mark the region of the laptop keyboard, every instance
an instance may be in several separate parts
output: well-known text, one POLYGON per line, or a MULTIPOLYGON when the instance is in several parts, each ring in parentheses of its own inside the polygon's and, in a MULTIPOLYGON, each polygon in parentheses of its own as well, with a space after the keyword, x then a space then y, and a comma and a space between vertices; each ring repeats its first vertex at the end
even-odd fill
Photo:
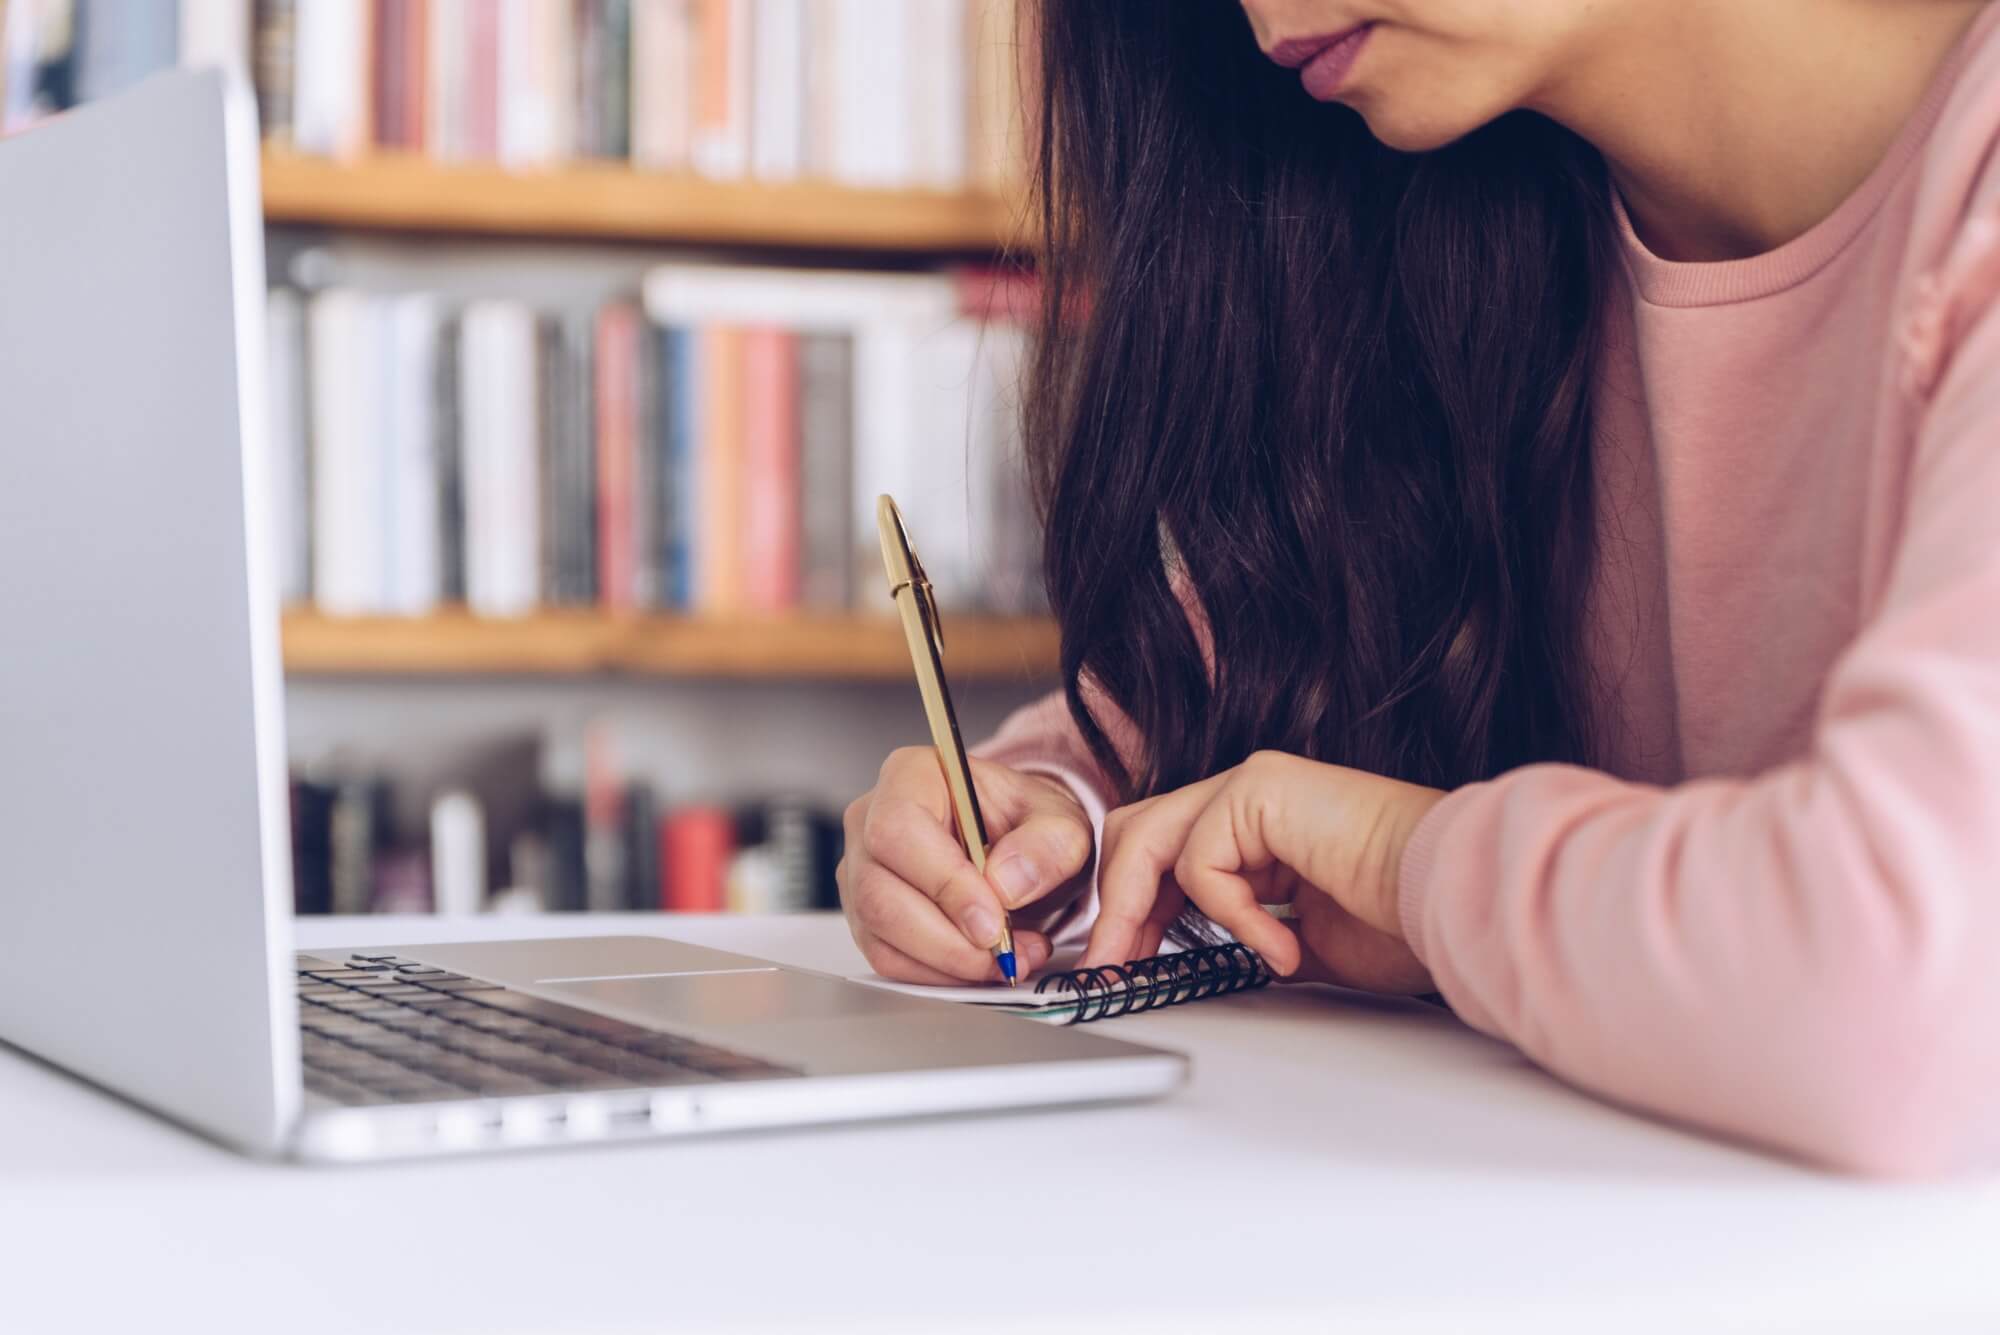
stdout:
POLYGON ((342 964, 302 956, 297 976, 305 1089, 343 1104, 379 1104, 797 1077, 802 1072, 729 1050, 507 989, 499 985, 384 954, 356 954, 342 964))

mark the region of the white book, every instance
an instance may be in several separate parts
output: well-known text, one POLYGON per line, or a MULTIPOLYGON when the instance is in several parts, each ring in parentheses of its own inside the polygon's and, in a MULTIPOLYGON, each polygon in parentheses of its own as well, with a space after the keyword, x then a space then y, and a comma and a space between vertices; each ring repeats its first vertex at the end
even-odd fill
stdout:
POLYGON ((551 166, 569 157, 573 151, 575 88, 569 69, 575 27, 567 0, 500 0, 499 27, 499 151, 501 163, 518 169, 551 166))
POLYGON ((643 283, 643 300, 648 317, 662 325, 717 323, 778 325, 800 330, 852 331, 872 322, 907 322, 920 327, 940 328, 957 318, 957 288, 949 275, 817 270, 691 262, 669 262, 650 269, 643 283))
POLYGON ((760 180, 789 181, 802 175, 805 106, 806 0, 760 0, 755 10, 752 46, 751 173, 760 180))
POLYGON ((306 380, 306 343, 304 306, 298 291, 279 286, 268 293, 266 325, 267 355, 266 381, 272 524, 277 550, 280 599, 287 605, 303 603, 310 597, 311 542, 306 380))
POLYGON ((912 26, 910 55, 912 112, 908 123, 911 131, 911 176, 913 184, 944 190, 961 188, 966 182, 969 126, 971 45, 968 33, 966 0, 907 0, 912 26))
POLYGON ((413 293, 386 300, 386 380, 383 390, 384 423, 380 438, 384 450, 385 534, 389 547, 385 560, 384 610, 400 615, 419 616, 434 612, 443 591, 438 462, 435 449, 435 399, 440 312, 434 297, 413 293))
POLYGON ((330 289, 313 296, 308 313, 313 494, 312 582, 317 605, 329 615, 365 615, 375 612, 380 589, 379 452, 373 446, 375 415, 367 383, 375 380, 370 297, 350 290, 330 289))
POLYGON ((831 39, 834 44, 834 131, 833 176, 851 186, 888 188, 908 185, 913 180, 910 121, 912 117, 909 0, 834 0, 830 7, 831 39))
POLYGON ((530 613, 538 602, 540 569, 539 464, 533 312, 524 304, 508 301, 482 301, 467 305, 462 320, 461 391, 466 529, 467 602, 475 613, 498 618, 530 613))
POLYGON ((910 322, 882 321, 856 331, 854 346, 854 430, 851 444, 852 494, 849 532, 853 535, 854 587, 857 609, 888 615, 894 611, 884 580, 875 517, 876 498, 885 493, 895 498, 911 524, 913 541, 928 570, 934 548, 943 539, 934 516, 926 512, 913 495, 914 456, 921 443, 919 389, 923 334, 910 322))
POLYGON ((301 152, 339 157, 355 157, 365 150, 368 127, 367 23, 369 7, 354 0, 295 0, 294 142, 301 152))
POLYGON ((251 4, 243 0, 180 0, 179 48, 181 65, 191 68, 218 67, 242 74, 249 69, 251 4))
POLYGON ((984 329, 970 320, 962 320, 918 342, 911 391, 910 452, 901 469, 903 492, 897 493, 909 522, 925 532, 919 548, 940 606, 949 609, 970 609, 981 601, 978 573, 982 541, 990 535, 990 527, 980 509, 989 496, 971 481, 980 469, 979 451, 986 443, 974 420, 979 381, 991 368, 982 356, 984 329))
POLYGON ((468 156, 467 94, 469 25, 466 7, 473 0, 429 0, 425 46, 426 70, 425 146, 428 155, 441 161, 461 161, 468 156))
POLYGON ((646 170, 677 171, 688 168, 693 95, 691 61, 691 17, 689 0, 633 0, 631 19, 631 154, 634 165, 646 170))

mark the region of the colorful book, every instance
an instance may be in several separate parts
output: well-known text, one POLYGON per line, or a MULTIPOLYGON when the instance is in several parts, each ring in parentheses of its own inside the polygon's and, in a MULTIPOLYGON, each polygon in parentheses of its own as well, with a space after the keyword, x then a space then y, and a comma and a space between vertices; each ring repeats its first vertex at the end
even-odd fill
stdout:
POLYGON ((743 385, 741 464, 743 505, 741 598, 747 609, 768 614, 795 609, 799 605, 800 494, 799 381, 797 336, 788 330, 764 325, 746 330, 742 337, 743 385))
POLYGON ((636 476, 637 464, 639 317, 635 307, 616 303, 602 308, 597 316, 595 386, 597 486, 597 559, 599 603, 607 609, 630 612, 639 605, 636 569, 639 549, 635 531, 635 510, 640 498, 636 476))
POLYGON ((728 866, 737 846, 735 821, 728 810, 712 806, 689 806, 671 812, 660 825, 663 909, 680 912, 717 912, 726 909, 728 866))
POLYGON ((743 435, 745 396, 743 371, 744 331, 740 326, 715 325, 701 332, 700 424, 694 473, 698 506, 694 536, 693 607, 707 613, 732 613, 743 609, 743 520, 744 514, 743 435))

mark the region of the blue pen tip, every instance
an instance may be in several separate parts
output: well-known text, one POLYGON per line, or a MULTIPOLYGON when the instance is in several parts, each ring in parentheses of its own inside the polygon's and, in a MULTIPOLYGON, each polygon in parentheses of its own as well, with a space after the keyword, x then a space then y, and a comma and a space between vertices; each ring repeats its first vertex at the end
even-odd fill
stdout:
POLYGON ((1017 976, 1017 965, 1015 953, 1011 951, 999 952, 996 958, 1004 976, 1010 986, 1015 984, 1017 976))

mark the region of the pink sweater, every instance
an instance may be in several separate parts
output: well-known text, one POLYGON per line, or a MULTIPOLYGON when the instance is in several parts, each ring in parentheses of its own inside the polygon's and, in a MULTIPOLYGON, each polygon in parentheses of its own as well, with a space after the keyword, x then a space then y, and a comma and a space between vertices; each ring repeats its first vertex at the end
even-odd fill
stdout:
MULTIPOLYGON (((1619 214, 1627 263, 1599 405, 1601 571, 1590 609, 1603 770, 1536 764, 1453 792, 1419 826, 1402 867, 1403 930, 1457 1014, 1563 1077, 1610 1099, 1853 1170, 1903 1175, 2000 1160, 2000 150, 2000 4, 1980 15, 1884 162, 1832 216, 1775 252, 1735 263, 1674 264, 1650 255, 1619 214)), ((1100 822, 1110 790, 1056 697, 1012 717, 983 753, 1066 780, 1100 822)))

